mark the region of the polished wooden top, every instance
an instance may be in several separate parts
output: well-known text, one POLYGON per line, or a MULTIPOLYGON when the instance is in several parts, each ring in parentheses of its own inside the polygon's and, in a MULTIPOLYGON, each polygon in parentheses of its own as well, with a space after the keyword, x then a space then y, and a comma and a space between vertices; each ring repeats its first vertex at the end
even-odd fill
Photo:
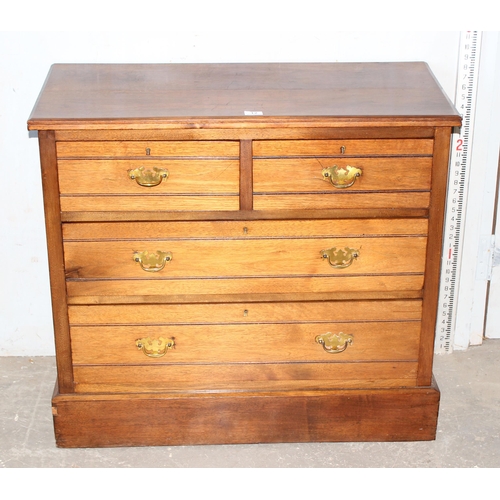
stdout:
POLYGON ((130 129, 135 128, 191 128, 296 126, 302 124, 321 126, 370 125, 415 125, 456 126, 460 124, 460 116, 443 92, 425 62, 405 63, 267 63, 215 64, 57 64, 53 65, 28 122, 28 128, 36 130, 98 128, 130 129))

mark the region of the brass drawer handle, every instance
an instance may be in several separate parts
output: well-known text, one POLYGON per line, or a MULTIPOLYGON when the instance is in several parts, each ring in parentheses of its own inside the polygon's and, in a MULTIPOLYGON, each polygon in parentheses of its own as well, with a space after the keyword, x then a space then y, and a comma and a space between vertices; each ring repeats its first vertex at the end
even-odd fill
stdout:
POLYGON ((130 178, 136 181, 138 185, 145 187, 153 187, 159 185, 163 180, 168 178, 169 173, 167 169, 157 168, 159 167, 154 167, 153 170, 145 170, 145 167, 139 167, 139 168, 128 170, 128 174, 130 178))
POLYGON ((342 331, 337 334, 332 334, 330 331, 325 334, 316 336, 315 340, 318 344, 322 345, 324 350, 328 353, 333 354, 341 353, 347 349, 347 347, 353 343, 353 336, 349 334, 344 334, 342 331))
POLYGON ((165 267, 166 263, 171 261, 173 258, 173 254, 170 252, 158 251, 155 253, 150 253, 147 251, 143 251, 141 252, 134 252, 133 257, 134 261, 138 262, 143 270, 147 272, 156 272, 160 271, 165 267))
POLYGON ((149 337, 136 340, 136 344, 137 348, 143 352, 146 356, 155 358, 162 357, 166 354, 168 350, 174 348, 175 344, 174 338, 167 339, 160 337, 157 339, 152 339, 149 337))
POLYGON ((332 248, 321 251, 322 258, 327 259, 330 265, 335 268, 340 269, 349 267, 353 262, 359 255, 359 249, 355 249, 347 247, 342 248, 332 247, 332 248))
POLYGON ((334 166, 325 168, 322 171, 323 179, 330 182, 335 188, 342 189, 349 188, 355 183, 356 179, 362 175, 362 171, 360 168, 354 167, 348 165, 345 167, 339 167, 335 164, 334 166))

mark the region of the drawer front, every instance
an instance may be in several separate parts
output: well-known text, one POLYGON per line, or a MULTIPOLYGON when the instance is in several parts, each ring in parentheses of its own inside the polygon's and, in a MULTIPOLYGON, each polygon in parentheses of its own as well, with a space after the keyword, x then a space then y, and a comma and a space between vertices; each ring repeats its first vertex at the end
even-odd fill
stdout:
POLYGON ((235 160, 216 159, 208 160, 184 160, 150 160, 146 161, 128 160, 59 160, 59 177, 62 211, 142 211, 223 210, 239 210, 239 162, 235 160))
POLYGON ((162 159, 145 161, 129 160, 62 160, 58 161, 60 190, 62 195, 108 194, 153 195, 205 194, 238 196, 239 186, 239 162, 235 160, 218 159, 206 160, 166 160, 162 159))
POLYGON ((323 238, 275 240, 256 240, 246 239, 222 241, 218 240, 148 240, 105 242, 69 242, 65 244, 65 257, 68 278, 127 278, 160 279, 185 277, 190 278, 337 275, 420 273, 424 272, 426 237, 386 237, 381 238, 323 238))
POLYGON ((78 142, 58 143, 58 169, 62 211, 128 211, 239 210, 239 147, 237 142, 111 142, 78 142))
POLYGON ((317 302, 260 304, 213 304, 106 306, 70 306, 71 342, 77 391, 99 392, 104 390, 123 391, 198 390, 261 389, 374 386, 400 386, 414 383, 420 330, 421 301, 385 301, 317 302), (322 344, 317 337, 329 333, 333 334, 327 337, 335 346, 322 344), (347 336, 347 341, 341 336, 336 338, 341 332, 347 336))
POLYGON ((331 141, 258 141, 254 146, 254 209, 259 210, 302 209, 328 209, 429 208, 432 164, 432 140, 420 139, 382 140, 331 141))
POLYGON ((418 344, 420 332, 420 321, 407 322, 317 323, 218 325, 197 325, 121 326, 71 327, 71 340, 73 359, 74 364, 146 364, 158 362, 167 364, 188 363, 209 363, 213 364, 240 363, 325 362, 331 363, 353 361, 415 361, 418 356, 418 344))
MULTIPOLYGON (((255 291, 247 293, 284 293, 283 287, 289 285, 281 280, 296 280, 295 286, 306 286, 302 291, 316 292, 318 284, 315 279, 323 282, 337 280, 337 285, 348 287, 350 282, 354 288, 367 285, 373 289, 390 289, 395 278, 416 278, 419 287, 424 270, 427 238, 424 225, 409 221, 404 235, 404 220, 391 221, 371 220, 364 234, 349 234, 349 224, 345 223, 336 228, 336 221, 313 221, 296 227, 296 236, 282 236, 291 232, 293 223, 287 228, 287 221, 264 223, 257 221, 225 223, 162 223, 158 225, 158 236, 170 234, 170 238, 163 237, 144 239, 140 238, 152 224, 124 225, 93 225, 94 236, 89 240, 89 225, 69 225, 64 244, 65 263, 67 278, 75 282, 67 291, 77 294, 79 286, 92 281, 110 294, 116 293, 113 283, 121 288, 121 294, 230 293, 244 293, 245 289, 255 291), (122 240, 126 228, 132 230, 128 238, 122 240), (391 222, 394 222, 395 235, 391 235, 391 222), (220 237, 206 237, 211 233, 218 233, 220 237), (273 226, 278 236, 271 236, 273 226), (283 233, 278 229, 280 224, 284 226, 283 233), (189 236, 183 232, 190 228, 189 236)), ((361 229, 358 221, 353 221, 352 228, 361 229)))

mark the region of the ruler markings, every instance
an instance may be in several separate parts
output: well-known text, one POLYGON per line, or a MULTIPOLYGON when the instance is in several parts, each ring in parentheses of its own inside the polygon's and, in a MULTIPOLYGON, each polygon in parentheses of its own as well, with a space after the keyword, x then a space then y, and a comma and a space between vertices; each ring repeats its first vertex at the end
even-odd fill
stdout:
POLYGON ((472 135, 476 92, 477 88, 477 71, 476 58, 479 53, 480 41, 480 32, 474 31, 461 32, 455 103, 456 108, 462 115, 462 126, 459 133, 453 135, 451 150, 451 162, 446 207, 443 256, 441 271, 438 311, 438 318, 436 328, 435 352, 440 353, 448 352, 452 350, 453 333, 456 315, 455 300, 458 283, 461 260, 462 240, 462 221, 468 184, 470 161, 470 142, 472 135))

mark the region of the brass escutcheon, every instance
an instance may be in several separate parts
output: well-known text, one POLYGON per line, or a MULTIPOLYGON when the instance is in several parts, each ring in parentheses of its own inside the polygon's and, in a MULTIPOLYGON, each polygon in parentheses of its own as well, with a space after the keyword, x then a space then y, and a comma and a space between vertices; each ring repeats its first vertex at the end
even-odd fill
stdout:
POLYGON ((329 263, 332 267, 340 269, 349 267, 353 262, 359 255, 359 249, 355 249, 347 247, 342 248, 332 247, 332 248, 320 251, 322 258, 327 259, 329 263))
POLYGON ((346 167, 339 167, 336 165, 322 169, 323 180, 330 181, 335 188, 342 189, 349 188, 355 183, 356 179, 362 175, 362 170, 359 168, 347 165, 346 167))
POLYGON ((316 336, 315 341, 321 345, 325 351, 331 354, 341 353, 347 349, 347 347, 353 343, 353 336, 349 334, 344 334, 342 331, 337 334, 332 334, 330 331, 325 334, 316 336))
POLYGON ((167 339, 160 337, 157 339, 152 339, 149 337, 136 340, 136 344, 137 348, 143 352, 147 356, 156 358, 164 356, 168 350, 174 348, 175 344, 174 338, 167 339))
POLYGON ((147 272, 156 272, 160 271, 165 267, 166 263, 171 261, 174 255, 170 252, 158 251, 155 253, 150 253, 147 251, 143 251, 141 252, 134 252, 133 257, 134 261, 138 262, 143 270, 147 272))
POLYGON ((128 174, 130 178, 136 181, 138 185, 145 187, 153 187, 159 185, 163 180, 168 178, 169 173, 167 169, 157 168, 159 167, 153 167, 153 170, 145 170, 145 167, 139 167, 139 168, 128 170, 128 174))

